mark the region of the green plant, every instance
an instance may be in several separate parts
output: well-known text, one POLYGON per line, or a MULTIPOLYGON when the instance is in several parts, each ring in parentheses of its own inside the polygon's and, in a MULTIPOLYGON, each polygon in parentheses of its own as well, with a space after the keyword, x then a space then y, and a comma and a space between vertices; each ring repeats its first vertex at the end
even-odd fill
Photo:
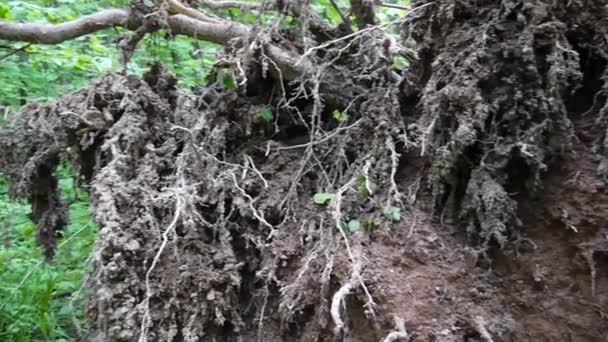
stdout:
MULTIPOLYGON (((20 50, 0 61, 0 83, 2 87, 0 106, 18 107, 31 100, 47 101, 85 86, 94 78, 120 69, 121 53, 117 46, 118 39, 128 33, 121 29, 102 31, 74 40, 55 45, 31 45, 13 42, 0 41, 0 59, 15 50, 20 50)), ((182 89, 193 89, 203 85, 205 76, 212 68, 219 46, 214 44, 180 36, 167 40, 161 37, 166 32, 157 32, 145 37, 138 47, 128 66, 129 72, 139 75, 143 74, 151 63, 159 61, 178 77, 182 89)), ((130 0, 102 0, 98 1, 78 0, 69 1, 43 0, 10 0, 0 4, 0 20, 16 22, 42 22, 57 23, 75 19, 110 7, 128 7, 130 0)))
POLYGON ((392 206, 388 206, 383 209, 383 213, 385 217, 389 220, 393 222, 399 222, 401 219, 401 209, 397 207, 392 206))
POLYGON ((260 120, 267 123, 271 122, 273 119, 273 113, 271 108, 267 106, 265 106, 259 111, 258 111, 257 115, 260 120))
MULTIPOLYGON (((324 18, 333 24, 339 24, 341 21, 341 16, 339 11, 333 5, 330 0, 315 0, 311 2, 313 10, 318 13, 324 18)), ((338 6, 342 13, 345 13, 348 8, 345 1, 341 0, 336 0, 338 1, 334 1, 338 6)))
POLYGON ((345 221, 340 223, 340 229, 346 234, 351 234, 359 231, 365 226, 357 219, 352 219, 347 222, 345 221))
POLYGON ((54 259, 48 263, 44 261, 43 253, 36 242, 36 229, 34 224, 28 217, 32 207, 24 201, 12 202, 8 197, 8 182, 0 178, 0 241, 3 245, 0 249, 0 341, 70 341, 75 339, 80 328, 84 325, 84 306, 85 296, 80 291, 82 281, 88 270, 87 260, 93 248, 97 234, 96 227, 90 221, 88 196, 75 186, 71 172, 66 168, 60 168, 57 172, 63 197, 71 201, 69 211, 71 223, 65 230, 54 259))
POLYGON ((313 198, 314 202, 318 205, 325 206, 327 206, 333 198, 333 194, 322 192, 320 193, 316 193, 313 198))
POLYGON ((347 227, 349 231, 349 232, 353 233, 358 231, 361 230, 362 226, 361 222, 359 220, 355 219, 348 221, 347 227))
POLYGON ((348 118, 347 113, 342 111, 336 110, 335 109, 332 113, 332 116, 336 121, 341 122, 345 122, 348 118))
POLYGON ((358 178, 357 176, 357 192, 364 198, 371 196, 370 189, 368 189, 372 186, 368 183, 367 177, 363 176, 359 176, 358 178))
POLYGON ((217 74, 218 80, 218 82, 221 88, 225 90, 232 91, 236 90, 238 88, 235 76, 233 71, 229 69, 220 69, 217 74))

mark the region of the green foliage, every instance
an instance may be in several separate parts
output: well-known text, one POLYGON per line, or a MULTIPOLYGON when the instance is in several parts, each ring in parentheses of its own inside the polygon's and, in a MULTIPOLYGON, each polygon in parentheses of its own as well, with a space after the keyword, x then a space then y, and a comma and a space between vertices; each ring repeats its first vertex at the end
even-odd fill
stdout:
POLYGON ((297 29, 300 25, 301 24, 299 20, 291 16, 286 16, 284 20, 282 22, 280 28, 281 31, 285 33, 292 33, 297 34, 296 31, 297 29))
POLYGON ((332 116, 336 121, 341 122, 345 122, 348 118, 347 114, 344 112, 338 110, 334 110, 332 113, 332 116))
POLYGON ((313 198, 314 202, 318 205, 325 206, 327 206, 333 198, 333 194, 322 192, 320 193, 316 193, 313 198))
POLYGON ((264 106, 257 114, 259 119, 264 122, 268 123, 272 121, 273 119, 273 114, 272 109, 268 106, 264 106))
POLYGON ((355 220, 350 220, 347 225, 349 232, 353 233, 358 231, 361 230, 362 226, 361 222, 359 220, 353 219, 355 220))
POLYGON ((383 208, 383 213, 385 217, 389 220, 393 222, 397 222, 401 221, 401 209, 397 207, 390 206, 383 208))
MULTIPOLYGON (((256 23, 256 20, 258 16, 256 12, 246 10, 244 11, 240 9, 236 8, 231 8, 221 11, 220 10, 220 14, 225 14, 227 18, 233 21, 238 21, 244 24, 252 25, 256 23)), ((265 18, 261 18, 262 20, 265 18)), ((268 16, 263 16, 266 17, 268 16)))
POLYGON ((353 219, 347 222, 341 222, 340 227, 341 230, 346 234, 352 234, 357 232, 361 230, 364 226, 358 219, 353 219))
POLYGON ((166 40, 167 32, 156 32, 146 37, 140 45, 134 57, 129 64, 129 72, 140 75, 147 71, 149 66, 155 62, 159 61, 178 78, 181 88, 187 90, 192 90, 205 85, 205 77, 212 68, 216 58, 216 55, 220 48, 218 45, 182 36, 177 36, 166 40))
POLYGON ((395 56, 393 59, 393 66, 398 69, 404 69, 409 66, 409 63, 404 57, 400 56, 395 56))
MULTIPOLYGON (((110 29, 56 45, 32 45, 0 62, 0 83, 2 87, 0 106, 18 107, 31 100, 47 101, 85 86, 93 79, 106 73, 120 70, 120 52, 117 46, 119 38, 130 34, 122 29, 110 29)), ((140 75, 155 61, 159 61, 178 77, 182 89, 194 89, 205 85, 205 77, 211 69, 221 46, 181 36, 169 38, 167 32, 157 32, 145 37, 138 47, 128 67, 129 72, 140 75)), ((58 23, 74 19, 109 8, 125 8, 130 4, 129 0, 7 0, 0 2, 0 20, 19 22, 39 22, 58 23)), ((312 9, 332 24, 339 24, 342 20, 340 14, 348 14, 349 4, 348 0, 335 0, 340 12, 332 4, 330 0, 312 0, 312 9)), ((217 14, 242 23, 251 25, 258 22, 258 13, 254 11, 245 11, 236 8, 217 11, 217 14)), ((403 17, 405 10, 382 7, 378 7, 377 11, 380 24, 403 17)), ((26 44, 15 42, 0 41, 0 57, 16 49, 23 48, 26 44)), ((275 12, 266 12, 259 16, 261 24, 269 24, 277 17, 275 12)), ((294 18, 288 17, 283 24, 285 29, 295 29, 299 24, 294 18)), ((408 7, 410 0, 387 0, 385 3, 408 7)), ((236 84, 225 80, 227 89, 235 89, 236 84)), ((395 60, 395 67, 404 67, 403 60, 395 60)), ((346 120, 346 115, 335 118, 339 121, 346 120)))
POLYGON ((84 326, 84 294, 79 291, 83 278, 88 271, 87 261, 96 240, 97 230, 90 220, 88 196, 75 186, 69 171, 64 168, 57 172, 63 197, 71 202, 69 209, 71 223, 66 229, 54 259, 49 263, 44 262, 43 252, 36 242, 36 231, 34 223, 28 218, 32 207, 26 202, 11 202, 8 197, 8 183, 0 178, 0 257, 0 341, 74 341, 78 329, 77 325, 84 326))
POLYGON ((312 9, 314 10, 331 23, 335 25, 340 23, 342 21, 341 18, 340 13, 346 13, 349 7, 347 1, 341 0, 336 0, 334 1, 338 6, 340 8, 340 12, 332 5, 330 0, 313 0, 311 3, 312 9))
POLYGON ((234 91, 238 88, 235 76, 233 71, 228 69, 220 69, 217 74, 218 78, 218 83, 222 89, 230 91, 234 91))
POLYGON ((357 190, 360 195, 364 198, 371 196, 370 190, 368 189, 367 178, 364 176, 361 176, 357 177, 357 190))
MULTIPOLYGON (((120 52, 117 46, 118 39, 130 33, 120 29, 103 31, 56 45, 32 45, 0 62, 0 83, 2 87, 0 106, 18 107, 30 100, 47 101, 85 86, 93 79, 106 73, 120 70, 120 52)), ((219 46, 211 43, 204 42, 181 36, 165 39, 166 33, 159 32, 146 36, 139 46, 128 67, 131 73, 141 75, 154 61, 159 61, 178 77, 181 87, 185 89, 192 89, 204 85, 204 77, 213 65, 219 46)), ((98 1, 78 0, 9 0, 0 4, 0 20, 19 22, 40 22, 57 23, 75 19, 107 8, 128 6, 130 0, 102 0, 98 1)), ((0 57, 14 50, 27 46, 23 43, 0 41, 0 57)))

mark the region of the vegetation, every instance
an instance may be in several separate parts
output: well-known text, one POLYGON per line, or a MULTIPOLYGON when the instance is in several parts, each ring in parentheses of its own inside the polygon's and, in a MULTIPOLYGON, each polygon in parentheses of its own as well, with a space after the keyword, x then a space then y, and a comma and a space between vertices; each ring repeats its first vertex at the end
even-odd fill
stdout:
MULTIPOLYGON (((88 84, 90 80, 109 72, 121 70, 121 53, 118 46, 120 37, 125 35, 126 30, 119 28, 97 32, 74 40, 70 40, 56 45, 40 45, 0 40, 0 82, 2 86, 2 96, 0 96, 0 107, 18 107, 31 100, 47 101, 81 88, 88 84)), ((181 35, 169 37, 166 31, 158 31, 148 35, 138 44, 138 49, 128 65, 128 72, 140 76, 152 62, 159 61, 179 79, 181 89, 192 90, 200 87, 207 83, 206 77, 212 66, 221 47, 216 44, 191 38, 181 35)), ((0 4, 0 21, 61 23, 108 8, 129 6, 130 0, 101 0, 97 1, 79 0, 12 0, 0 4)), ((340 23, 340 15, 328 0, 315 0, 312 7, 332 23, 340 23)), ((236 9, 222 10, 221 14, 236 21, 249 24, 254 23, 257 17, 254 13, 236 9)), ((394 20, 402 15, 404 11, 393 8, 384 8, 378 13, 383 22, 394 20)), ((347 9, 346 0, 340 0, 341 8, 347 9)), ((270 22, 273 16, 267 14, 266 21, 270 22)), ((395 0, 388 3, 401 3, 395 0)), ((264 118, 268 114, 260 113, 264 118)), ((401 5, 407 5, 408 1, 401 5)))
MULTIPOLYGON (((121 55, 118 47, 119 39, 125 33, 122 29, 99 31, 88 36, 54 45, 40 45, 18 42, 0 41, 0 82, 2 86, 2 96, 0 96, 0 106, 20 106, 31 100, 47 101, 81 88, 88 84, 90 80, 108 72, 117 71, 121 68, 121 55)), ((216 53, 219 49, 218 45, 182 36, 164 39, 166 33, 157 32, 148 36, 140 43, 139 48, 128 66, 129 73, 141 75, 152 62, 160 61, 179 78, 181 86, 185 89, 193 89, 204 84, 204 78, 214 62, 216 53)), ((71 1, 41 0, 12 0, 5 3, 0 3, 0 21, 58 23, 68 21, 110 7, 124 7, 129 4, 129 0, 71 1)))
POLYGON ((2 246, 0 250, 0 341, 71 341, 85 325, 84 320, 84 294, 81 290, 82 281, 89 270, 87 262, 95 242, 97 230, 90 218, 88 195, 74 185, 73 178, 66 167, 57 171, 63 196, 70 201, 69 211, 71 224, 66 228, 55 257, 51 262, 45 262, 43 252, 36 240, 35 224, 31 222, 31 205, 22 201, 14 202, 9 199, 7 182, 0 179, 0 238, 2 246))

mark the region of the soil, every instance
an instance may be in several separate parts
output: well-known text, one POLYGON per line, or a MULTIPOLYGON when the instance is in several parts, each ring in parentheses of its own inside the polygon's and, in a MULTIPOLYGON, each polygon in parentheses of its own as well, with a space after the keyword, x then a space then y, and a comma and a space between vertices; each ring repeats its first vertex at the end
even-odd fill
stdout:
MULTIPOLYGON (((226 61, 243 60, 247 85, 232 91, 212 83, 193 96, 179 92, 176 78, 156 64, 143 78, 112 74, 92 83, 89 88, 47 105, 31 104, 0 134, 0 169, 11 177, 13 194, 41 203, 35 212, 41 243, 51 258, 56 235, 67 222, 51 171, 62 160, 72 162, 91 192, 94 218, 101 231, 93 259, 88 341, 604 341, 608 339, 608 188, 606 77, 608 10, 604 1, 493 1, 415 0, 411 5, 419 9, 404 20, 402 48, 416 40, 416 56, 405 71, 392 67, 386 36, 366 35, 310 55, 320 74, 288 83, 272 77, 262 51, 244 55, 237 47, 226 50, 226 61), (267 123, 258 113, 271 107, 274 119, 267 123), (314 200, 318 193, 332 194, 327 201, 314 200), (335 111, 347 113, 345 120, 336 119, 335 111)), ((371 7, 361 5, 360 12, 367 17, 371 7)))

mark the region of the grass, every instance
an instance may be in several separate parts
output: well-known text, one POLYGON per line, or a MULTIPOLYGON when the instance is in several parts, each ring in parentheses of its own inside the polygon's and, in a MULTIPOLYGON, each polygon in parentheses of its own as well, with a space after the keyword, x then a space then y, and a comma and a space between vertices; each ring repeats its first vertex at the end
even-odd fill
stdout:
POLYGON ((72 341, 85 326, 84 319, 84 307, 87 294, 80 291, 82 282, 88 271, 88 259, 92 251, 97 235, 97 229, 90 219, 88 195, 75 187, 67 169, 63 168, 56 172, 60 178, 60 185, 64 198, 71 203, 69 207, 71 223, 66 229, 55 257, 51 262, 44 262, 43 252, 36 242, 35 224, 27 217, 32 210, 28 202, 10 202, 8 194, 8 184, 5 179, 0 179, 0 341, 72 341))

